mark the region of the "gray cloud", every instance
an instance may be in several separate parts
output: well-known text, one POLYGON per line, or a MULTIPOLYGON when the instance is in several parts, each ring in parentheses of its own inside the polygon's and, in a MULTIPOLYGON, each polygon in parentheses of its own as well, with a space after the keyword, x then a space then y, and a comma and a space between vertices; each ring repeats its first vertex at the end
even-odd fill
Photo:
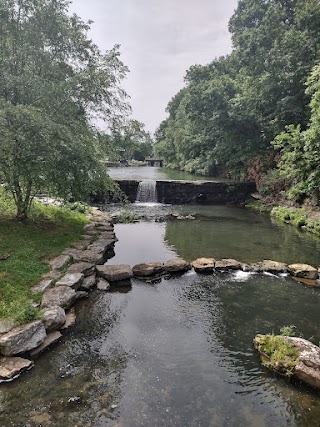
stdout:
POLYGON ((165 108, 168 102, 175 93, 183 87, 183 79, 186 71, 192 64, 206 64, 216 57, 227 54, 231 51, 231 42, 227 27, 228 21, 237 5, 237 0, 168 0, 89 0, 74 0, 70 10, 76 13, 84 20, 92 19, 94 21, 90 35, 103 51, 109 49, 115 44, 121 44, 122 61, 130 68, 130 73, 123 85, 131 97, 131 104, 133 108, 133 116, 146 124, 147 129, 153 131, 165 117, 165 108))

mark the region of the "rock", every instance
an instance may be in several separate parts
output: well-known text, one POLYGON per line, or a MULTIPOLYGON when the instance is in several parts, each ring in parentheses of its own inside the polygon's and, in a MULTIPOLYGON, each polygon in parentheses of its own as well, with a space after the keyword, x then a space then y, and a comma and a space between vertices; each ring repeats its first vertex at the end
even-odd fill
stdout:
POLYGON ((88 298, 88 292, 84 291, 77 291, 76 294, 76 301, 86 298, 88 298))
POLYGON ((320 282, 317 280, 312 279, 308 279, 292 276, 291 275, 291 279, 292 279, 297 282, 304 284, 305 286, 312 287, 316 287, 316 288, 320 287, 320 282))
POLYGON ((113 232, 114 228, 112 225, 106 225, 100 224, 96 224, 96 227, 99 232, 113 232))
POLYGON ((55 281, 60 278, 62 274, 61 272, 56 270, 53 270, 43 275, 42 278, 44 280, 53 279, 51 280, 55 281))
POLYGON ((117 237, 116 237, 114 232, 105 232, 101 233, 98 240, 102 240, 102 239, 106 240, 110 240, 115 242, 118 241, 117 237))
POLYGON ((87 249, 87 247, 89 244, 89 242, 84 240, 80 240, 82 241, 75 242, 71 244, 70 245, 71 248, 82 251, 87 249))
POLYGON ((64 325, 63 325, 61 329, 64 330, 65 330, 69 328, 75 324, 76 320, 76 316, 75 309, 73 308, 67 312, 66 315, 66 321, 64 325))
POLYGON ((94 274, 95 270, 95 264, 86 262, 79 262, 73 264, 67 269, 67 273, 80 273, 84 275, 86 277, 91 275, 94 274))
MULTIPOLYGON (((298 357, 294 360, 292 370, 292 375, 299 380, 315 388, 320 389, 320 348, 309 341, 301 338, 284 336, 275 336, 279 339, 289 342, 297 351, 298 357)), ((262 356, 268 359, 268 355, 265 355, 262 350, 261 344, 266 336, 262 335, 257 335, 254 339, 255 348, 259 351, 262 356)), ((285 363, 281 364, 278 362, 276 371, 281 372, 286 369, 285 363)), ((275 369, 274 367, 270 369, 275 369)))
POLYGON ((55 287, 63 286, 67 286, 77 291, 80 287, 83 281, 84 277, 84 275, 80 273, 69 273, 64 276, 57 282, 56 281, 55 287))
POLYGON ((183 272, 191 269, 191 264, 188 262, 181 259, 174 259, 167 261, 163 266, 164 270, 169 273, 183 272))
POLYGON ((80 289, 81 290, 87 291, 94 287, 96 283, 96 274, 93 274, 93 275, 86 277, 85 277, 81 286, 80 289))
POLYGON ((232 259, 223 259, 215 262, 215 269, 219 271, 220 270, 240 270, 242 266, 242 264, 236 260, 232 259))
POLYGON ((62 335, 59 331, 55 331, 50 333, 49 333, 43 343, 41 344, 36 348, 30 352, 30 356, 33 357, 37 356, 38 355, 47 349, 59 340, 62 336, 62 335))
POLYGON ((70 255, 61 255, 50 261, 49 260, 49 264, 53 270, 61 270, 63 269, 72 262, 72 257, 71 259, 70 255))
POLYGON ((263 272, 269 272, 273 274, 278 274, 287 272, 287 264, 270 260, 265 260, 260 263, 260 267, 263 272))
POLYGON ((52 279, 43 279, 39 284, 34 286, 30 289, 32 293, 44 292, 45 291, 50 288, 54 286, 54 280, 52 279))
POLYGON ((293 276, 305 278, 310 279, 317 279, 318 277, 318 273, 317 269, 309 265, 305 264, 292 264, 288 266, 288 270, 291 275, 293 276))
POLYGON ((2 354, 6 356, 10 356, 26 352, 31 350, 35 348, 41 344, 45 339, 47 335, 44 325, 41 321, 35 321, 15 328, 6 334, 0 337, 0 350, 2 354))
POLYGON ((42 315, 43 313, 43 323, 47 331, 51 331, 59 329, 65 323, 66 319, 66 317, 65 312, 63 308, 59 306, 54 306, 43 310, 42 315))
POLYGON ((86 250, 78 253, 76 257, 74 257, 74 261, 76 262, 80 262, 82 261, 95 264, 95 265, 103 263, 104 259, 104 258, 103 254, 100 254, 96 252, 90 250, 86 250))
POLYGON ((215 266, 215 260, 212 258, 199 258, 192 262, 192 266, 196 272, 203 273, 212 273, 215 266))
POLYGON ((12 330, 16 325, 15 323, 9 320, 4 320, 0 321, 0 334, 4 334, 12 330))
POLYGON ((84 226, 84 230, 87 231, 94 230, 95 228, 95 224, 89 223, 91 224, 87 224, 84 226))
POLYGON ((97 289, 103 291, 109 291, 111 286, 110 287, 110 283, 106 280, 102 278, 101 277, 98 281, 97 285, 97 289))
POLYGON ((41 303, 41 307, 43 308, 55 306, 59 306, 67 310, 74 302, 76 298, 76 291, 68 286, 59 286, 48 290, 44 293, 43 298, 41 303))
POLYGON ((98 276, 102 277, 105 279, 110 282, 116 282, 129 279, 133 277, 133 272, 130 266, 131 265, 126 265, 122 264, 120 265, 108 265, 96 266, 96 269, 98 276))
POLYGON ((90 236, 96 236, 98 235, 98 231, 94 229, 90 230, 86 230, 86 234, 90 236))
POLYGON ((30 360, 18 357, 2 357, 0 360, 0 382, 9 382, 19 377, 22 372, 29 370, 34 366, 34 363, 30 360))
POLYGON ((62 255, 70 256, 72 260, 73 261, 81 251, 77 249, 69 247, 70 248, 66 248, 62 253, 62 255))
POLYGON ((161 263, 155 262, 152 262, 148 263, 143 263, 135 265, 132 270, 135 277, 144 277, 156 275, 162 272, 163 270, 163 264, 161 263))

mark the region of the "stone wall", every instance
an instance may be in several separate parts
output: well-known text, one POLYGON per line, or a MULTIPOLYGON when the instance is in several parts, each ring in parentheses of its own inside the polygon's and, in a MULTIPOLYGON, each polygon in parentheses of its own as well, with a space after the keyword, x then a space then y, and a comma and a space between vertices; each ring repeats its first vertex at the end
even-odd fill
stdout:
MULTIPOLYGON (((175 204, 202 204, 207 205, 214 204, 237 203, 242 203, 250 197, 250 194, 256 191, 255 183, 251 182, 232 183, 228 182, 200 181, 172 181, 158 180, 157 185, 158 201, 162 203, 175 204)), ((140 181, 136 180, 116 180, 122 190, 127 196, 130 202, 135 202, 137 190, 140 181)))

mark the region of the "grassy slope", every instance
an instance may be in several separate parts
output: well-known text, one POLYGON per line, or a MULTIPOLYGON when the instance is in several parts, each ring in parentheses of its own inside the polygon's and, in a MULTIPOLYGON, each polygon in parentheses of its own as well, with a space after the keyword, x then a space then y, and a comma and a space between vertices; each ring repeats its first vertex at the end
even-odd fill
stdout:
POLYGON ((85 215, 65 209, 35 204, 30 215, 30 220, 26 223, 17 222, 14 218, 14 211, 11 201, 5 200, 0 193, 0 255, 9 255, 8 259, 0 262, 0 319, 13 319, 21 323, 39 317, 39 312, 32 307, 31 302, 39 299, 40 295, 32 296, 29 289, 40 281, 42 275, 49 270, 47 261, 60 254, 71 242, 79 240, 83 232, 83 226, 87 221, 85 215))

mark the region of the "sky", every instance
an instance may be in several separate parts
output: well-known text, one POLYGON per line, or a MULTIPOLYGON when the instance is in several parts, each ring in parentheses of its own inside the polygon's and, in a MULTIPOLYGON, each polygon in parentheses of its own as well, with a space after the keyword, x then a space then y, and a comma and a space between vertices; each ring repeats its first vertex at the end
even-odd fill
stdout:
POLYGON ((208 64, 216 57, 227 54, 231 52, 231 39, 228 30, 228 22, 237 5, 237 0, 73 0, 70 9, 86 21, 90 19, 94 21, 89 35, 102 51, 109 50, 116 44, 120 44, 121 59, 130 71, 122 86, 131 97, 130 102, 133 110, 132 117, 144 123, 147 130, 154 132, 156 128, 166 117, 165 108, 172 97, 183 87, 186 70, 193 64, 208 64))

